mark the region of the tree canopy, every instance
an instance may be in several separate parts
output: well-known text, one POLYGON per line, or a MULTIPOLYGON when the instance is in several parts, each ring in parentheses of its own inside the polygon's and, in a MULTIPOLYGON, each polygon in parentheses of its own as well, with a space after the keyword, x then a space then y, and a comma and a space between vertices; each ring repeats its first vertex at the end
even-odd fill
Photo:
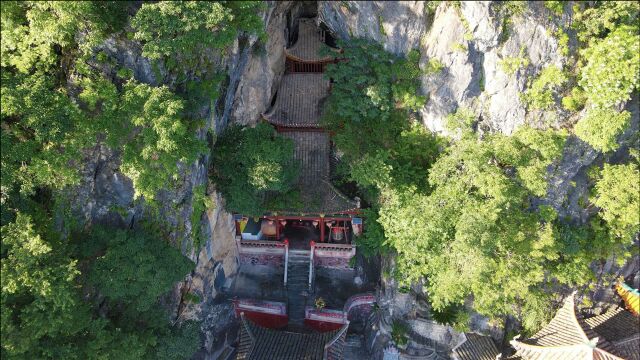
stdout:
POLYGON ((272 126, 266 123, 259 123, 253 128, 244 128, 240 126, 231 126, 218 138, 213 150, 213 158, 214 167, 212 176, 219 189, 223 193, 228 209, 245 214, 258 216, 274 208, 268 209, 279 199, 291 201, 294 184, 299 174, 299 165, 293 159, 294 144, 292 140, 284 138, 276 133, 272 126))

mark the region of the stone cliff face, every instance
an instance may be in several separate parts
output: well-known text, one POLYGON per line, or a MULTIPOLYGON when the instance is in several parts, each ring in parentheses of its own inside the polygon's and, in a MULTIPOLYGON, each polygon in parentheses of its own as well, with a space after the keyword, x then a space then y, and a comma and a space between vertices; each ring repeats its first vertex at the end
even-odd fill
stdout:
POLYGON ((502 27, 507 15, 498 3, 489 1, 460 2, 459 8, 445 1, 432 11, 421 1, 381 2, 342 2, 321 2, 319 6, 320 17, 338 37, 346 39, 353 37, 365 37, 383 44, 386 50, 398 54, 405 54, 412 49, 419 49, 422 55, 422 66, 426 67, 429 60, 435 59, 444 65, 443 70, 436 74, 422 76, 422 90, 430 99, 421 111, 422 122, 432 131, 441 132, 445 131, 443 122, 447 115, 462 107, 474 110, 482 115, 482 121, 488 129, 509 134, 525 122, 534 123, 542 118, 557 117, 552 114, 527 114, 517 94, 525 88, 527 78, 534 76, 548 65, 564 66, 566 58, 562 56, 552 31, 557 25, 547 19, 548 13, 539 3, 531 3, 532 12, 513 17, 507 29, 502 27), (512 75, 505 74, 498 64, 500 59, 524 56, 530 59, 529 65, 512 75))

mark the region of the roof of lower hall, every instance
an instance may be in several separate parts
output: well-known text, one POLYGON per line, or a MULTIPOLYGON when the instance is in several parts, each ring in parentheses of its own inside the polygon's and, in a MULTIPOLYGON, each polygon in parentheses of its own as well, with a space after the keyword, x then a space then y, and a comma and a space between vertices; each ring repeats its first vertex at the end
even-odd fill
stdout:
POLYGON ((275 330, 261 327, 253 323, 242 315, 239 344, 236 360, 297 360, 301 359, 310 360, 322 360, 324 355, 325 346, 329 344, 329 350, 334 354, 341 354, 344 343, 344 337, 348 325, 343 326, 340 330, 322 333, 317 332, 311 333, 297 333, 275 330), (335 338, 336 341, 332 343, 335 338))
POLYGON ((286 213, 299 214, 338 214, 354 210, 359 208, 359 204, 355 201, 349 199, 333 186, 330 181, 330 160, 331 152, 329 135, 324 132, 289 131, 281 133, 281 135, 294 141, 294 158, 300 165, 300 175, 296 185, 300 195, 300 207, 284 208, 274 208, 270 210, 286 213))
POLYGON ((460 345, 453 349, 453 358, 457 360, 495 360, 499 353, 497 348, 491 337, 473 333, 465 333, 466 340, 460 345))
POLYGON ((319 121, 324 100, 329 94, 329 81, 323 78, 323 74, 319 73, 294 73, 284 75, 277 93, 275 104, 263 117, 272 124, 287 127, 319 127, 319 121))
POLYGON ((333 60, 333 56, 324 56, 320 55, 321 50, 329 47, 324 43, 323 32, 315 23, 315 19, 307 18, 299 19, 298 34, 296 43, 289 48, 285 48, 285 53, 288 57, 300 62, 321 62, 333 60))
POLYGON ((516 351, 515 358, 519 357, 526 360, 567 359, 595 359, 622 360, 613 345, 602 336, 596 333, 585 321, 575 307, 574 295, 567 298, 550 323, 529 339, 520 340, 516 338, 510 342, 516 351))

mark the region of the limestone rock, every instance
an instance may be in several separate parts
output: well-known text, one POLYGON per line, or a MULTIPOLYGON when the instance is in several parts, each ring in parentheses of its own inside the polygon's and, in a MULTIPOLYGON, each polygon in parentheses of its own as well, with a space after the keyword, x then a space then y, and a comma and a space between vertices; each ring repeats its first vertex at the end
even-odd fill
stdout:
POLYGON ((380 1, 320 1, 319 6, 319 18, 339 37, 345 39, 365 37, 382 43, 387 51, 397 54, 406 54, 411 50, 419 47, 421 37, 426 30, 424 1, 396 1, 392 2, 380 1))
POLYGON ((260 115, 267 110, 284 71, 285 58, 284 49, 287 44, 286 31, 287 21, 286 17, 287 11, 292 7, 292 3, 286 1, 277 3, 267 11, 265 22, 268 39, 265 44, 258 42, 253 44, 246 67, 240 79, 234 98, 230 118, 235 123, 249 125, 255 124, 260 119, 260 115))

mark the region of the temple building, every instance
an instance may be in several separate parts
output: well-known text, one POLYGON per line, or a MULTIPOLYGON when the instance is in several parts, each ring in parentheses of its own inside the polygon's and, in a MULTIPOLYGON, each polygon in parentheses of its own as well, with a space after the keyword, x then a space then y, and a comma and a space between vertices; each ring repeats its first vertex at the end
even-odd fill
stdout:
MULTIPOLYGON (((510 342, 517 353, 507 359, 539 360, 554 359, 567 359, 640 360, 640 319, 629 311, 617 306, 612 308, 600 315, 584 318, 577 308, 572 294, 567 298, 550 323, 530 338, 524 339, 515 338, 510 342)), ((629 305, 628 298, 623 297, 627 306, 629 305)))
POLYGON ((241 322, 237 359, 341 359, 344 340, 351 321, 363 318, 371 309, 376 298, 354 280, 353 262, 356 254, 355 238, 361 234, 363 229, 359 200, 348 198, 331 184, 331 173, 336 159, 330 135, 320 124, 323 104, 330 92, 330 82, 323 74, 326 64, 336 61, 337 49, 332 49, 325 44, 326 35, 316 24, 315 18, 298 19, 297 32, 293 34, 294 44, 285 49, 286 69, 271 107, 262 118, 274 127, 280 135, 292 140, 294 144, 294 158, 301 167, 295 190, 298 198, 295 205, 283 205, 257 217, 234 213, 240 270, 233 290, 235 311, 241 322))

